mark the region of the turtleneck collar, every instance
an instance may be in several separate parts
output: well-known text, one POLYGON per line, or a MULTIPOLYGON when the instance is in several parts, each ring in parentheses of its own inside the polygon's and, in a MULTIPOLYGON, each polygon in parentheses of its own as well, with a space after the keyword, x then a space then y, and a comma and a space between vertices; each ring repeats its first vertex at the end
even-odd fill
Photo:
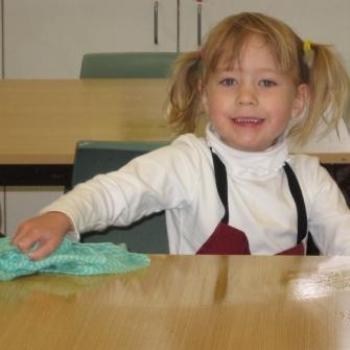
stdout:
POLYGON ((281 138, 277 143, 266 150, 261 152, 253 152, 241 151, 233 148, 224 143, 210 124, 206 127, 206 138, 208 144, 224 163, 228 172, 238 177, 249 179, 264 179, 276 176, 282 168, 285 162, 288 158, 288 150, 285 138, 281 138))

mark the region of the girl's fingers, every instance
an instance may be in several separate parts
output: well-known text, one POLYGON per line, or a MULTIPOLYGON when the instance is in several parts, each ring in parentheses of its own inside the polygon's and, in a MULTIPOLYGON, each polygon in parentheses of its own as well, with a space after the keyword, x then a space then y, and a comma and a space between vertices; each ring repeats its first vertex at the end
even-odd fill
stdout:
POLYGON ((19 249, 24 252, 28 252, 39 240, 40 239, 38 235, 39 234, 34 233, 30 234, 27 234, 28 230, 24 229, 19 229, 16 233, 12 241, 12 244, 16 246, 19 249))
POLYGON ((12 240, 12 244, 16 246, 20 250, 29 256, 33 260, 38 260, 52 253, 62 241, 65 235, 72 226, 72 224, 69 217, 64 214, 57 212, 49 212, 26 221, 19 226, 12 240))
POLYGON ((34 261, 39 260, 47 256, 53 252, 59 244, 60 240, 55 241, 57 240, 50 239, 52 240, 46 240, 37 242, 38 244, 36 248, 28 254, 29 258, 34 261))

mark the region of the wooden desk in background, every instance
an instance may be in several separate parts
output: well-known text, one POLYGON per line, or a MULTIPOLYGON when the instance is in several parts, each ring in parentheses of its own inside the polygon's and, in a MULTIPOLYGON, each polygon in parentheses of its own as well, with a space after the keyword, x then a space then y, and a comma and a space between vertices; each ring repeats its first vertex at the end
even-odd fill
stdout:
MULTIPOLYGON (((160 79, 99 79, 97 80, 0 80, 0 126, 1 130, 0 149, 0 185, 68 185, 70 178, 77 140, 167 140, 171 138, 171 133, 164 118, 165 101, 167 95, 168 81, 160 79)), ((350 164, 350 153, 342 154, 318 154, 323 163, 340 164, 350 164)))
POLYGON ((88 277, 41 275, 26 277, 8 282, 0 282, 0 347, 7 350, 30 349, 94 349, 193 350, 220 349, 303 350, 333 350, 350 348, 350 257, 300 257, 216 256, 152 256, 152 262, 149 268, 125 275, 115 275, 88 277))
POLYGON ((64 185, 70 177, 76 144, 79 140, 167 140, 172 136, 164 117, 165 100, 167 95, 167 80, 153 79, 142 80, 137 79, 105 80, 0 80, 0 126, 1 130, 0 151, 0 185, 64 185))

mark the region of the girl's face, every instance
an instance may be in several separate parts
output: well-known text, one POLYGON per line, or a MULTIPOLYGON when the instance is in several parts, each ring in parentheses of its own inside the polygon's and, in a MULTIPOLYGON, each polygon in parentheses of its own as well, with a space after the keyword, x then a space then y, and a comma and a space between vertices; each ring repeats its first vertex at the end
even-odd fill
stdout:
POLYGON ((243 47, 238 61, 234 63, 233 70, 218 69, 209 79, 206 85, 202 87, 202 101, 205 109, 215 129, 226 144, 240 150, 247 151, 261 151, 265 150, 275 143, 278 138, 284 133, 291 119, 300 115, 304 109, 307 96, 307 87, 304 83, 296 86, 291 76, 281 72, 273 55, 268 45, 259 36, 252 36, 243 47))

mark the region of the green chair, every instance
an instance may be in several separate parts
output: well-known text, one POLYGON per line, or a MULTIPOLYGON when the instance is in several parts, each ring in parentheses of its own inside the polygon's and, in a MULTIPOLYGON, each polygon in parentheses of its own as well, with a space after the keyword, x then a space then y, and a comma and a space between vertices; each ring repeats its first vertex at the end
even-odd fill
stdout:
POLYGON ((170 76, 171 71, 171 67, 178 55, 178 53, 172 52, 122 52, 118 53, 93 53, 85 54, 83 57, 80 75, 81 79, 90 78, 166 78, 170 76))
MULTIPOLYGON (((165 142, 118 142, 96 141, 82 141, 77 144, 72 179, 72 186, 92 178, 94 175, 118 169, 135 157, 159 147, 168 144, 165 142)), ((84 233, 81 238, 83 242, 102 242, 125 243, 130 251, 145 253, 169 253, 165 221, 165 214, 163 212, 158 214, 154 214, 139 221, 127 227, 111 227, 101 232, 94 232, 84 233)))

